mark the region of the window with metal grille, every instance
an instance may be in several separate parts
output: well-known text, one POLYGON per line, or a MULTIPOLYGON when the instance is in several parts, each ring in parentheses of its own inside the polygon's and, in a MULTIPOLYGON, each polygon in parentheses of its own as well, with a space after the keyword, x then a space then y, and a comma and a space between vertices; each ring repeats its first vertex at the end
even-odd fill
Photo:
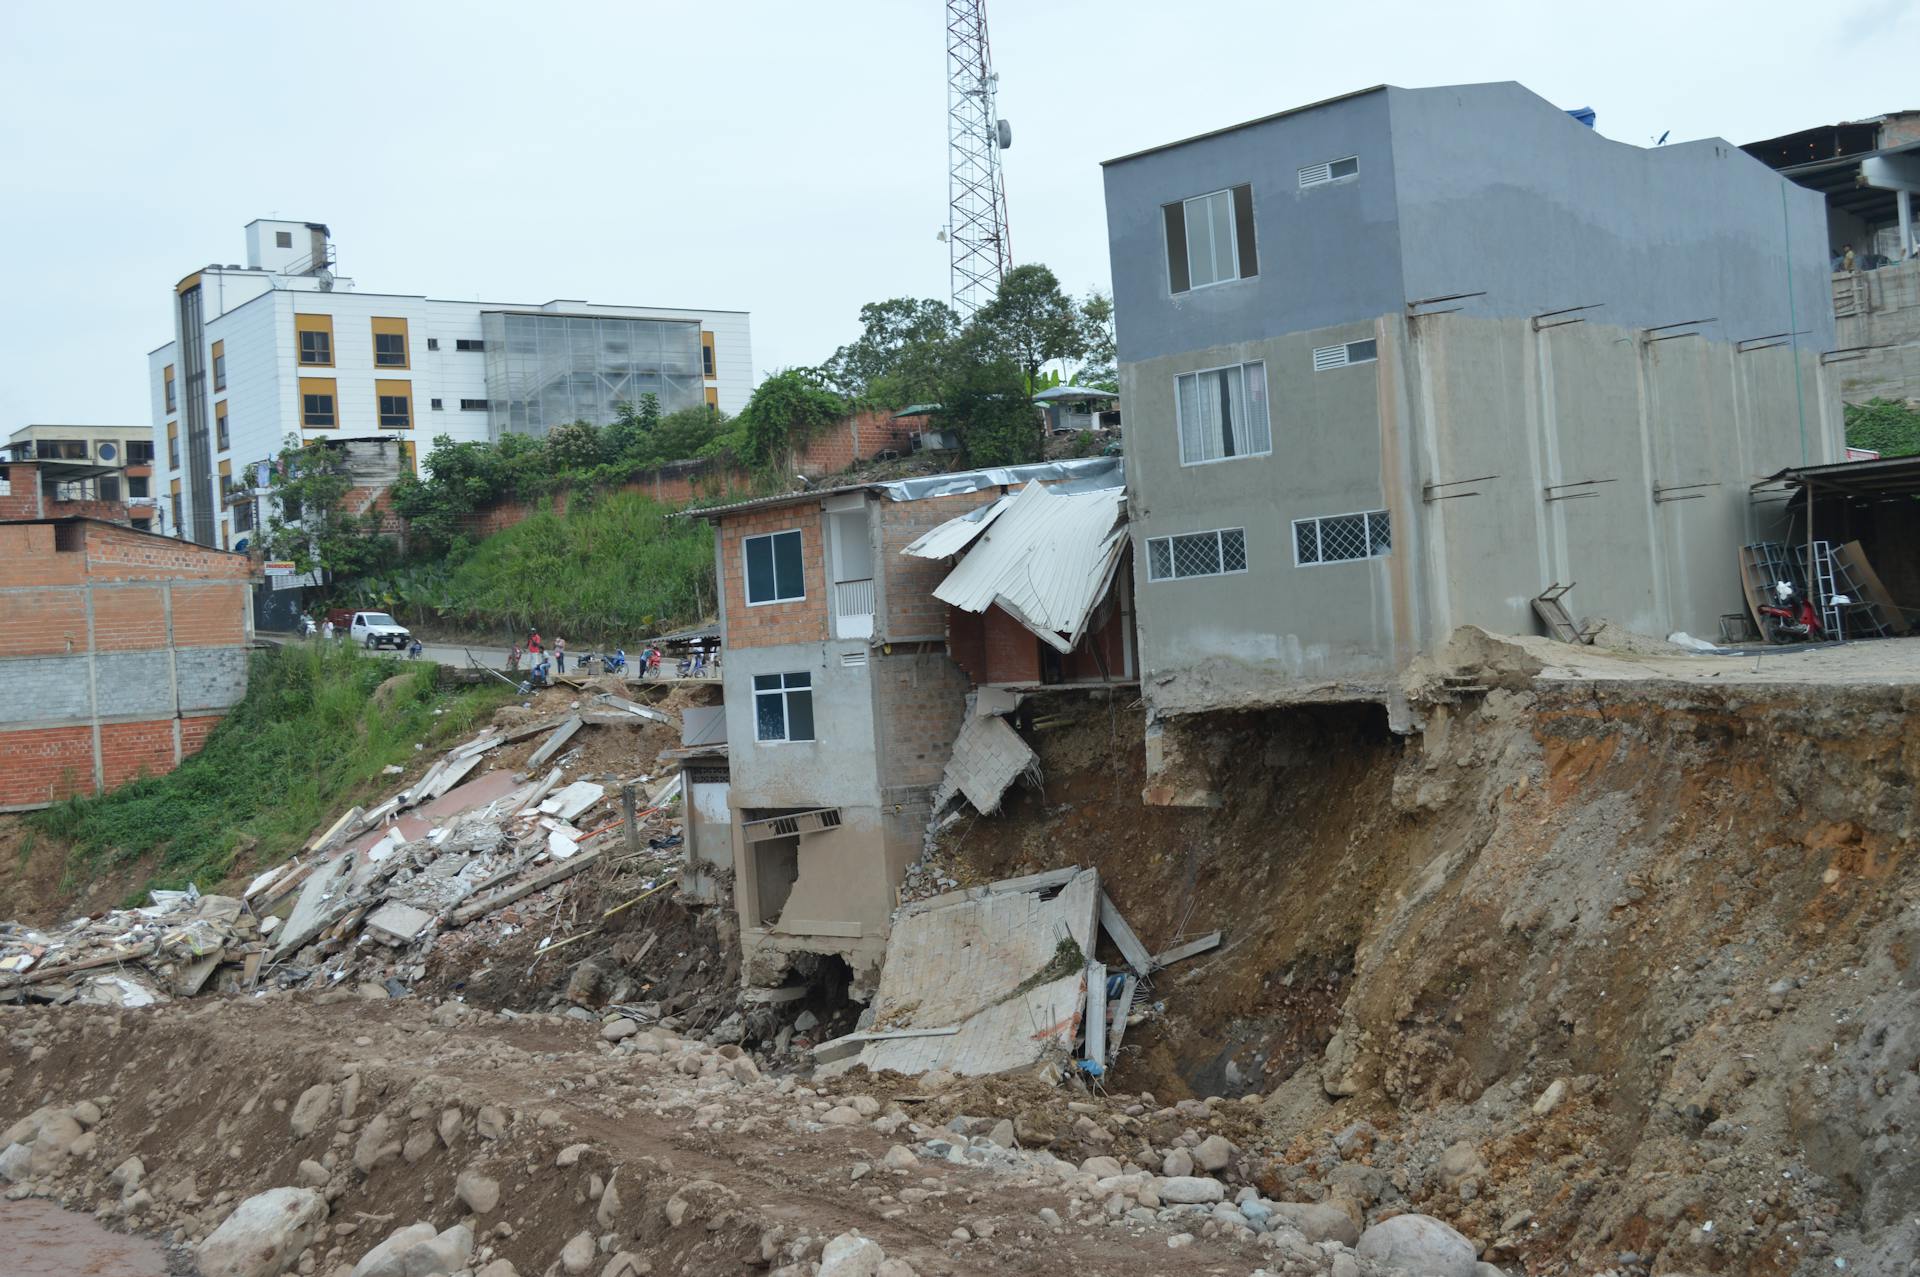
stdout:
POLYGON ((1176 401, 1182 465, 1193 465, 1270 453, 1271 444, 1264 365, 1263 361, 1181 375, 1176 378, 1176 401))
POLYGON ((1357 157, 1350 156, 1328 162, 1300 167, 1298 171, 1298 183, 1301 189, 1357 176, 1358 168, 1357 157))
POLYGON ((472 399, 462 398, 460 402, 460 410, 484 412, 489 409, 489 401, 485 399, 472 399))
POLYGON ((1381 510, 1293 521, 1297 565, 1305 566, 1383 557, 1392 549, 1389 512, 1381 510))
POLYGON ((1163 217, 1171 293, 1178 294, 1202 287, 1257 276, 1258 266, 1251 189, 1250 185, 1243 185, 1163 205, 1163 217))
POLYGON ((1246 572, 1248 566, 1244 529, 1226 529, 1148 539, 1149 580, 1156 581, 1246 572))
POLYGON ((410 397, 405 395, 379 395, 379 425, 384 428, 407 428, 411 426, 410 397))
POLYGON ((407 367, 406 338, 404 333, 374 333, 375 366, 388 367, 407 367))
POLYGON ((1365 339, 1348 343, 1314 348, 1312 354, 1313 367, 1315 371, 1323 371, 1377 360, 1377 339, 1365 339))
POLYGON ((802 535, 798 529, 744 538, 742 547, 745 570, 746 599, 749 606, 805 599, 802 535))
POLYGON ((806 742, 815 740, 810 673, 805 673, 755 675, 753 680, 756 732, 756 739, 760 741, 806 742))
POLYGON ((456 351, 483 351, 485 347, 484 339, 456 339, 456 351))
POLYGON ((331 350, 331 334, 325 331, 311 330, 304 330, 299 333, 300 345, 300 363, 310 365, 331 365, 333 361, 331 350))

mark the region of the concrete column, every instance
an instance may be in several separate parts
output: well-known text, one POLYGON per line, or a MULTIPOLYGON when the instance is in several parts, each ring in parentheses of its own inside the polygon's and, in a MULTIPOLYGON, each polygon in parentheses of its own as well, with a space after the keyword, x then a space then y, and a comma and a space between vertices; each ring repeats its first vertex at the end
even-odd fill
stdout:
POLYGON ((104 788, 104 773, 97 680, 97 646, 95 626, 94 585, 89 569, 84 585, 86 605, 87 639, 88 714, 90 727, 94 793, 101 793, 104 788))
POLYGON ((1913 233, 1912 204, 1912 194, 1909 190, 1901 189, 1896 192, 1896 203, 1898 212, 1899 234, 1903 256, 1912 257, 1915 245, 1913 233))

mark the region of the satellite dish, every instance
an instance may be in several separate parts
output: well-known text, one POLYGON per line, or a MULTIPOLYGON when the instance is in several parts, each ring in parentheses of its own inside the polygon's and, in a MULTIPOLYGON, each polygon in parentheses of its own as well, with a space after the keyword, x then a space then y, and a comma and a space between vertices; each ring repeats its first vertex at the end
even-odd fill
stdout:
POLYGON ((1000 149, 1009 149, 1013 143, 1013 136, 1010 122, 1003 118, 997 121, 997 142, 1000 149))

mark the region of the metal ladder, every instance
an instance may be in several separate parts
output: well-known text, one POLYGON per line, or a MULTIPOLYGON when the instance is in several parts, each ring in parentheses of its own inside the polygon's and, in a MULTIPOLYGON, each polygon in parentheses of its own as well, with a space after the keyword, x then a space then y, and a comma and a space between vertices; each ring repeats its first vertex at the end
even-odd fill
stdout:
POLYGON ((1812 591, 1807 596, 1817 609, 1825 635, 1829 638, 1844 638, 1842 610, 1833 600, 1836 593, 1830 541, 1816 540, 1811 545, 1797 544, 1792 548, 1792 556, 1800 570, 1800 577, 1812 591))
POLYGON ((1845 632, 1835 637, 1891 637, 1893 630, 1880 608, 1865 591, 1844 557, 1833 556, 1829 551, 1833 581, 1839 594, 1846 596, 1851 601, 1844 606, 1845 618, 1845 632))

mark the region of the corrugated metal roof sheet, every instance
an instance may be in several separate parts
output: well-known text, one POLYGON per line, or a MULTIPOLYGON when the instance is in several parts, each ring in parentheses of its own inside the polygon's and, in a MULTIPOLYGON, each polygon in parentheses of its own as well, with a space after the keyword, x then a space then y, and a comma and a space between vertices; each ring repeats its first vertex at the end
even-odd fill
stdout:
POLYGON ((968 547, 1015 498, 1017 494, 1007 494, 990 504, 975 509, 935 527, 903 549, 902 553, 910 556, 931 559, 952 557, 968 547))
POLYGON ((982 613, 996 604, 1062 653, 1073 650, 1110 583, 1126 544, 1124 487, 1084 492, 1061 492, 1032 481, 1008 501, 957 566, 934 591, 936 597, 968 612, 982 613))

